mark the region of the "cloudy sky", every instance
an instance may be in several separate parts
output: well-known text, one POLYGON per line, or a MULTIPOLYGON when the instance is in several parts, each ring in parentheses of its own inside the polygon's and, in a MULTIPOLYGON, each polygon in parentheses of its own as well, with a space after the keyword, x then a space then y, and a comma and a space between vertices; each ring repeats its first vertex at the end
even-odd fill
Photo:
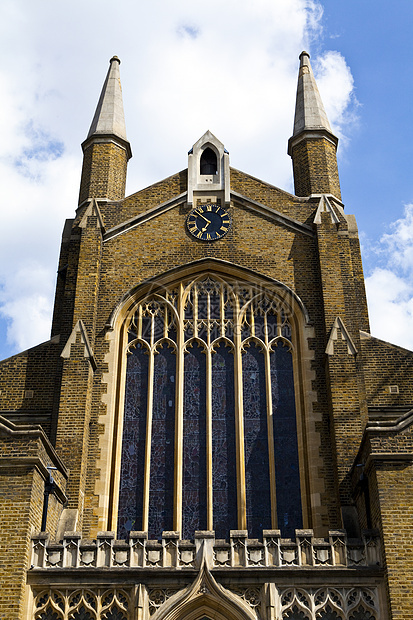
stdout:
POLYGON ((187 150, 209 128, 228 148, 232 165, 287 190, 292 190, 291 162, 285 151, 292 128, 299 52, 308 49, 332 128, 340 138, 339 163, 343 198, 347 212, 356 214, 361 237, 373 335, 413 349, 413 147, 411 33, 413 18, 412 0, 362 0, 185 0, 119 1, 97 0, 35 0, 2 0, 0 8, 0 111, 0 184, 2 194, 0 240, 0 359, 48 339, 60 239, 64 219, 73 216, 77 203, 82 157, 80 145, 87 135, 111 55, 119 55, 128 136, 134 156, 129 164, 127 193, 132 193, 187 166, 187 150))

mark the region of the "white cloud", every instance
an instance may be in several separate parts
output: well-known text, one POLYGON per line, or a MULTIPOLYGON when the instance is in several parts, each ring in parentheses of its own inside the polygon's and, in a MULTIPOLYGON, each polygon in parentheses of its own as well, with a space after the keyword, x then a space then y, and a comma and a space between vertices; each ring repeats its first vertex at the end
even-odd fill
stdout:
POLYGON ((36 336, 35 344, 49 338, 52 309, 52 290, 49 270, 44 268, 40 265, 32 264, 13 273, 13 280, 0 295, 0 300, 2 301, 1 314, 7 319, 11 319, 7 335, 9 342, 17 344, 19 350, 24 350, 33 345, 36 336))
MULTIPOLYGON (((15 350, 46 340, 60 237, 65 217, 73 217, 77 203, 81 162, 80 142, 86 137, 111 55, 116 54, 122 59, 121 70, 127 130, 134 155, 128 170, 128 194, 187 166, 187 150, 209 128, 229 149, 232 165, 291 191, 292 187, 291 163, 285 152, 292 128, 299 53, 319 42, 322 32, 322 5, 315 0, 209 0, 208 7, 192 0, 159 0, 143 3, 121 0, 115 10, 108 0, 51 4, 49 0, 4 0, 0 6, 0 52, 9 61, 1 66, 2 113, 0 120, 0 182, 2 189, 2 225, 0 231, 0 314, 8 319, 8 336, 15 350), (29 286, 25 275, 39 271, 48 276, 35 281, 37 289, 29 286), (38 318, 27 331, 22 317, 31 309, 38 318)), ((352 87, 351 74, 342 56, 329 52, 320 59, 319 70, 325 106, 344 135, 345 115, 352 87)))
POLYGON ((405 207, 404 217, 397 220, 391 225, 392 232, 382 236, 378 245, 375 249, 382 266, 376 267, 366 281, 366 287, 368 298, 372 335, 413 350, 413 203, 405 207))
POLYGON ((350 128, 357 121, 356 110, 358 103, 354 94, 354 80, 350 69, 347 65, 344 57, 338 51, 327 51, 316 59, 314 66, 314 71, 319 89, 326 111, 328 117, 333 130, 340 139, 345 141, 350 128))

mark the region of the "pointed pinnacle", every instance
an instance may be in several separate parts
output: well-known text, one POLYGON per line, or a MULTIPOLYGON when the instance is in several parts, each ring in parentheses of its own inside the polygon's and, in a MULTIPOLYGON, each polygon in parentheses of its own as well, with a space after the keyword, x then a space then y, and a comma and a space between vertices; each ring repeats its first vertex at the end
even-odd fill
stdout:
POLYGON ((312 70, 308 52, 304 51, 300 55, 300 66, 298 80, 294 124, 293 137, 306 130, 318 130, 323 129, 331 133, 331 129, 321 98, 312 70))
POLYGON ((96 110, 87 138, 97 135, 112 135, 127 142, 120 77, 119 69, 120 61, 117 56, 113 56, 110 61, 110 65, 102 90, 96 110))

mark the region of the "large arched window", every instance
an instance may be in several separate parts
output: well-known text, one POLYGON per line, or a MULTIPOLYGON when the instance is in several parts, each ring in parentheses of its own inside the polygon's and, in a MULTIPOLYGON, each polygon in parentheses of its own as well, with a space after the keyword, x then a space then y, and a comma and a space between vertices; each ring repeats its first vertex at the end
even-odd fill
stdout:
POLYGON ((131 530, 147 530, 150 537, 158 537, 163 530, 179 530, 184 538, 192 538, 196 530, 215 530, 216 538, 227 538, 231 529, 247 529, 251 538, 261 537, 263 529, 280 528, 283 536, 292 536, 295 528, 302 528, 301 494, 294 390, 292 323, 288 307, 275 292, 212 275, 204 275, 151 293, 138 303, 128 325, 127 364, 118 517, 118 535, 123 537, 131 530))

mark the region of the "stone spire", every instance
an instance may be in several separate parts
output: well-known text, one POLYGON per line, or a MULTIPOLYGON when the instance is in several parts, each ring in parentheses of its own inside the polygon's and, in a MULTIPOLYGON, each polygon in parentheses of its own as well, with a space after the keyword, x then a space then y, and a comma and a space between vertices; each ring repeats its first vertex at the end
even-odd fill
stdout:
POLYGON ((113 135, 127 142, 120 76, 119 68, 120 62, 118 56, 113 56, 110 61, 110 65, 95 113, 87 138, 100 135, 113 135))
POLYGON ((300 64, 297 89, 293 134, 288 143, 288 153, 292 157, 293 163, 295 191, 297 196, 308 196, 312 194, 332 194, 339 198, 341 197, 337 166, 336 152, 338 139, 332 132, 311 67, 308 53, 304 50, 300 55, 300 64))
POLYGON ((110 66, 102 90, 87 138, 82 145, 84 156, 80 191, 79 204, 83 204, 85 200, 94 198, 98 200, 119 200, 125 197, 126 171, 127 163, 132 155, 130 144, 127 140, 119 69, 120 61, 115 55, 110 61, 110 66))
POLYGON ((300 65, 297 89, 293 136, 293 138, 303 131, 316 130, 324 130, 332 134, 331 129, 319 92, 311 67, 309 54, 304 50, 300 55, 300 65))

